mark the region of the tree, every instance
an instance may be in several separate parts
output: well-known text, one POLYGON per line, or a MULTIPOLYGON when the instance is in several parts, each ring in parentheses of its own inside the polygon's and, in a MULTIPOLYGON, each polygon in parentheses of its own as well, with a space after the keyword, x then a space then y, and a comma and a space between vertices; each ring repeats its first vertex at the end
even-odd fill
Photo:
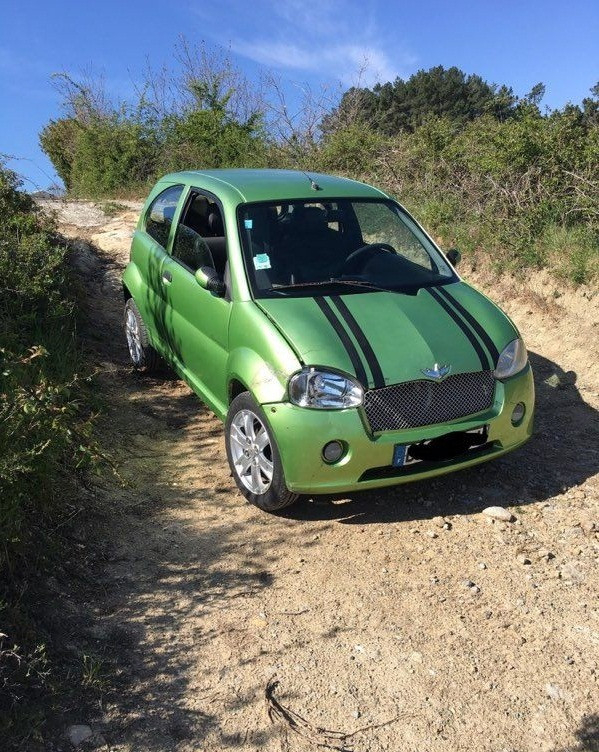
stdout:
POLYGON ((456 67, 446 69, 441 65, 427 70, 419 71, 406 80, 398 78, 394 81, 376 85, 371 89, 350 89, 343 97, 329 124, 336 119, 342 119, 346 110, 355 109, 357 100, 360 104, 359 113, 360 117, 385 134, 393 135, 403 131, 411 131, 431 117, 445 117, 461 125, 489 112, 502 121, 514 114, 517 99, 511 88, 489 84, 479 75, 467 75, 456 67))

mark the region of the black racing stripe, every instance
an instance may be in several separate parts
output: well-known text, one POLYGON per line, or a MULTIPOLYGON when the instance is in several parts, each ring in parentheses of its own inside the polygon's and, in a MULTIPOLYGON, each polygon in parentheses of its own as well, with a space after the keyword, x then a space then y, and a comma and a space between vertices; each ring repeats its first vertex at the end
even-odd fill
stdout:
POLYGON ((466 308, 455 299, 456 298, 441 286, 435 290, 441 294, 457 309, 478 335, 489 352, 491 356, 493 368, 497 364, 499 356, 499 351, 488 334, 480 324, 466 308))
POLYGON ((489 370, 490 367, 488 358, 476 337, 463 320, 459 316, 438 293, 436 289, 426 288, 432 297, 437 301, 460 328, 471 343, 479 358, 483 370, 489 370))
POLYGON ((335 315, 328 302, 322 297, 319 296, 314 299, 338 335, 349 356, 359 382, 366 388, 368 387, 368 380, 365 368, 359 356, 358 351, 341 323, 335 315))
POLYGON ((358 323, 345 303, 340 296, 331 296, 332 301, 348 325, 355 338, 362 350, 372 374, 374 383, 374 388, 381 388, 385 386, 385 382, 382 370, 374 351, 358 323))

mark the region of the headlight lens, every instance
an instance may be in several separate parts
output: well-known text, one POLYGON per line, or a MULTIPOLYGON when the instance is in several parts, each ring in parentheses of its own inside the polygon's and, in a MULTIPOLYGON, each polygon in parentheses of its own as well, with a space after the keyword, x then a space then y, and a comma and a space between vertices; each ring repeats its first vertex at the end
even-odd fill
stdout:
POLYGON ((303 407, 325 409, 337 409, 351 407, 356 407, 362 404, 363 398, 363 389, 359 384, 350 378, 337 373, 329 372, 313 368, 306 368, 291 377, 289 381, 289 398, 293 404, 303 407))
POLYGON ((499 379, 504 379, 514 375, 521 371, 526 365, 528 361, 527 351, 522 339, 518 338, 509 343, 500 354, 494 374, 499 379))

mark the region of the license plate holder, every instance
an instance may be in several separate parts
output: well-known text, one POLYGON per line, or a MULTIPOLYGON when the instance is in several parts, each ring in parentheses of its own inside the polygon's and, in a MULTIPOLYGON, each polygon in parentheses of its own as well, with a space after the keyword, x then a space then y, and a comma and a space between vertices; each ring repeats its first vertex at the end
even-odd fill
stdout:
POLYGON ((403 467, 405 464, 409 448, 411 445, 394 444, 392 465, 395 467, 403 467))
MULTIPOLYGON (((395 444, 393 449, 392 466, 398 468, 417 464, 424 461, 411 456, 410 451, 413 446, 422 445, 443 437, 435 437, 435 439, 426 440, 409 444, 395 444)), ((486 438, 488 431, 488 425, 484 425, 479 427, 462 432, 461 433, 473 436, 478 436, 486 438)), ((477 448, 474 443, 472 448, 477 448)))

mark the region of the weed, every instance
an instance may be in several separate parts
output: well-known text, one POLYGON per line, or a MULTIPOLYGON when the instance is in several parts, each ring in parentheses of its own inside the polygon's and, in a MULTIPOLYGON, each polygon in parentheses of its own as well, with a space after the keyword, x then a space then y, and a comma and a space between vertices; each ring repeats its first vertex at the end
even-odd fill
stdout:
POLYGON ((82 659, 83 663, 82 668, 82 675, 81 680, 83 686, 93 688, 100 691, 105 685, 105 681, 102 661, 96 657, 88 654, 83 654, 82 659))
POLYGON ((101 204, 100 208, 104 213, 108 217, 113 217, 121 213, 127 209, 126 205, 113 201, 108 201, 101 204))

